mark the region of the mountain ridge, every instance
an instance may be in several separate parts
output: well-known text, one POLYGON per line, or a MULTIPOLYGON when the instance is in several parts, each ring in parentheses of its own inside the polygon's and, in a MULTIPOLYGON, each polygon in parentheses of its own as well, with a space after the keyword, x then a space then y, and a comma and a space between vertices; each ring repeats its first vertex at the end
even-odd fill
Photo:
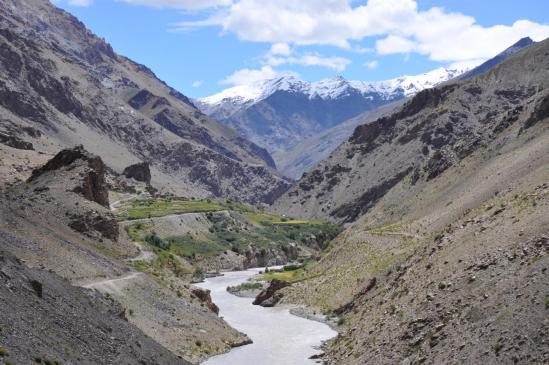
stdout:
POLYGON ((289 91, 306 94, 310 98, 334 99, 340 97, 351 88, 364 94, 373 93, 380 93, 386 100, 395 98, 395 94, 402 93, 405 97, 412 95, 425 88, 430 87, 458 76, 468 71, 470 67, 456 68, 448 68, 440 67, 431 71, 416 75, 405 75, 391 79, 378 81, 370 81, 348 80, 339 75, 314 82, 304 81, 295 75, 289 74, 271 79, 262 80, 249 85, 240 85, 229 88, 211 96, 195 99, 197 103, 205 108, 227 101, 231 101, 235 104, 241 102, 242 104, 259 101, 270 96, 278 91, 289 91))
POLYGON ((408 180, 414 184, 420 179, 428 180, 436 178, 442 172, 482 146, 485 140, 490 140, 514 123, 521 115, 525 115, 525 105, 521 108, 519 103, 535 94, 532 84, 543 83, 542 76, 538 80, 520 79, 524 85, 519 88, 507 79, 500 86, 494 79, 505 79, 498 71, 517 55, 529 50, 537 44, 520 51, 485 73, 473 78, 446 83, 441 86, 424 90, 408 101, 394 113, 358 127, 354 131, 350 139, 338 147, 331 156, 302 177, 291 189, 275 202, 275 210, 284 211, 288 214, 310 218, 327 218, 341 222, 353 222, 367 211, 390 190, 408 180), (454 101, 446 109, 436 109, 450 98, 454 101), (493 108, 505 108, 500 114, 493 108), (427 116, 429 110, 437 110, 427 116), (479 86, 480 80, 486 81, 479 86))

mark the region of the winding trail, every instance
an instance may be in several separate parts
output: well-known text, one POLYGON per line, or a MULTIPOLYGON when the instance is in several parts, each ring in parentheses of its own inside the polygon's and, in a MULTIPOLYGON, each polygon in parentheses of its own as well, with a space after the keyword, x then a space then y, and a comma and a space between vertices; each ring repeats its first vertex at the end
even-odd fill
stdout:
POLYGON ((152 251, 148 250, 143 247, 143 245, 138 242, 132 241, 132 242, 139 250, 139 254, 136 256, 125 260, 129 262, 140 261, 144 261, 148 262, 152 261, 157 257, 155 253, 152 251))
POLYGON ((89 283, 81 286, 85 288, 91 289, 95 289, 104 292, 120 292, 125 285, 127 281, 133 280, 143 275, 143 273, 137 272, 129 272, 129 273, 121 277, 110 279, 99 280, 99 281, 89 283))

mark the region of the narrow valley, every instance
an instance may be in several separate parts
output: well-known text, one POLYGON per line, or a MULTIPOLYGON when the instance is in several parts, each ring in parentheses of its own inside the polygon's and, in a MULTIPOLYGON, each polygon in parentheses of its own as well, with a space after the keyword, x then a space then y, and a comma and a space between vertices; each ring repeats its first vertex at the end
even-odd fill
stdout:
POLYGON ((0 365, 379 365, 549 365, 549 3, 542 1, 468 3, 443 0, 301 0, 0 0, 0 365))

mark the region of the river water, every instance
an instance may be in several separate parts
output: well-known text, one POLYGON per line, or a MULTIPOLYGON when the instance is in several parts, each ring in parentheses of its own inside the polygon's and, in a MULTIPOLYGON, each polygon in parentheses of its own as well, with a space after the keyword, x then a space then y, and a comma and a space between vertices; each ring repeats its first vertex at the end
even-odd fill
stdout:
POLYGON ((212 299, 220 308, 220 315, 233 327, 246 334, 253 340, 253 344, 236 348, 227 353, 209 359, 202 364, 209 365, 296 365, 316 364, 309 357, 320 352, 317 348, 323 340, 327 340, 337 335, 331 328, 322 323, 301 318, 290 314, 288 307, 279 307, 267 308, 252 305, 253 298, 242 298, 231 294, 226 291, 227 286, 234 286, 244 282, 257 273, 261 269, 251 269, 245 271, 227 272, 222 276, 207 279, 197 286, 211 290, 212 299))

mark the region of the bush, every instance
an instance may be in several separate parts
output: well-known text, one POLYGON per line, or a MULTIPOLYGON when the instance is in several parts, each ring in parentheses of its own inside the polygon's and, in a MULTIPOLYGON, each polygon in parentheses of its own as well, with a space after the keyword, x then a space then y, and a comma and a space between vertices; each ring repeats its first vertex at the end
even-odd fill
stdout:
POLYGON ((165 250, 169 250, 171 245, 167 242, 166 242, 159 237, 157 236, 156 232, 152 232, 154 233, 148 235, 145 237, 145 241, 151 245, 162 249, 165 250))
POLYGON ((290 264, 283 267, 284 272, 285 271, 294 271, 302 268, 306 265, 302 264, 290 264))

